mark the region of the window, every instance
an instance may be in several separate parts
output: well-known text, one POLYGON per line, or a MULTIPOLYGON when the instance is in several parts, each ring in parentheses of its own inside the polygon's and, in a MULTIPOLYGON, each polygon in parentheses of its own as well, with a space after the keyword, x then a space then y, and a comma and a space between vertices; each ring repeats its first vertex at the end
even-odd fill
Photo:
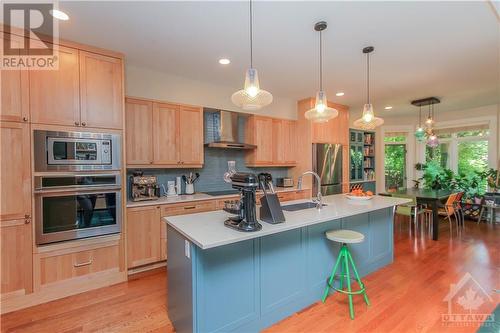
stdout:
POLYGON ((427 162, 432 160, 438 162, 442 167, 450 169, 457 173, 466 175, 476 172, 482 172, 488 168, 489 135, 490 135, 489 129, 485 126, 473 126, 457 128, 437 130, 436 133, 439 139, 440 144, 435 148, 426 147, 425 156, 427 162))
POLYGON ((407 176, 406 169, 406 155, 407 151, 406 138, 406 133, 386 133, 384 140, 384 147, 385 183, 386 189, 394 189, 406 187, 406 180, 407 176))

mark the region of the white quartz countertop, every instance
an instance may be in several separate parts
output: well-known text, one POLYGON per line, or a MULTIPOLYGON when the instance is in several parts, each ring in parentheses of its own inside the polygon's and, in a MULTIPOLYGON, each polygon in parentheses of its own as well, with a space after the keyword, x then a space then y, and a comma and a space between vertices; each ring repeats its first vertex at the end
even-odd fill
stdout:
MULTIPOLYGON (((324 196, 322 202, 328 205, 319 210, 315 208, 301 210, 292 212, 284 211, 286 222, 279 224, 271 224, 261 221, 262 229, 256 232, 241 232, 224 226, 224 221, 229 217, 233 215, 221 210, 194 214, 163 217, 162 219, 193 243, 202 249, 207 249, 247 240, 290 230, 350 216, 361 214, 410 202, 408 199, 380 196, 376 195, 371 200, 363 201, 354 201, 346 198, 344 194, 324 196)), ((287 202, 282 205, 305 202, 309 200, 298 200, 287 202)))
MULTIPOLYGON (((202 193, 197 193, 190 195, 182 195, 169 197, 163 196, 156 200, 139 201, 135 202, 131 201, 128 201, 126 206, 127 208, 147 206, 168 204, 183 203, 191 202, 195 201, 212 200, 222 199, 227 198, 236 197, 240 194, 236 193, 235 194, 219 195, 215 196, 202 193)), ((275 187, 275 192, 285 192, 296 191, 299 190, 295 187, 275 187)), ((306 190, 305 188, 302 190, 306 190)))

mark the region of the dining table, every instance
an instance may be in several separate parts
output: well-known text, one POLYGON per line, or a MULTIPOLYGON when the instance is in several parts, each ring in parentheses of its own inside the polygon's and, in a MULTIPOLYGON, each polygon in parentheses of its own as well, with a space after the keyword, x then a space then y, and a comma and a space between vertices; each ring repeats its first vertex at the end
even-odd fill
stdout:
POLYGON ((439 239, 439 226, 438 207, 440 206, 441 202, 445 200, 452 194, 452 190, 432 190, 417 188, 406 188, 402 189, 399 189, 393 192, 386 192, 385 195, 395 196, 402 195, 416 198, 417 204, 424 204, 428 206, 432 211, 432 239, 436 241, 439 239))

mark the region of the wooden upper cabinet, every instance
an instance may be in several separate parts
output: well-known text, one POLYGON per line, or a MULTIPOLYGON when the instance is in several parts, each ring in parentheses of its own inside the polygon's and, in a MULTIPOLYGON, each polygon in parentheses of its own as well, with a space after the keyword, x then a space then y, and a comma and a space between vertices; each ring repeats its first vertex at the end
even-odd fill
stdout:
POLYGON ((179 121, 179 105, 160 103, 153 103, 153 128, 152 133, 153 137, 154 157, 154 164, 171 165, 176 165, 180 164, 180 159, 178 151, 179 121))
POLYGON ((194 107, 181 106, 179 112, 179 138, 178 145, 180 160, 181 164, 198 165, 202 165, 204 160, 203 137, 203 112, 202 108, 194 107))
POLYGON ((348 144, 348 137, 349 127, 348 112, 347 110, 336 105, 330 106, 337 109, 339 113, 337 117, 328 121, 324 123, 312 123, 312 143, 337 143, 348 144))
POLYGON ((123 126, 122 114, 123 110, 123 71, 121 59, 92 53, 84 51, 79 51, 80 67, 80 88, 81 118, 82 126, 104 128, 121 129, 123 126))
MULTIPOLYGON (((0 73, 0 120, 14 121, 19 122, 25 122, 29 121, 29 87, 28 70, 1 70, 0 73)), ((23 40, 20 36, 8 35, 2 33, 0 36, 0 43, 3 43, 4 39, 8 40, 11 44, 13 48, 20 48, 23 40)))
POLYGON ((153 164, 153 136, 152 132, 153 124, 153 102, 127 98, 125 106, 126 110, 126 154, 127 164, 130 165, 153 164))
POLYGON ((247 166, 293 166, 296 164, 295 149, 295 136, 296 122, 291 120, 278 119, 256 116, 251 116, 247 123, 246 134, 247 142, 256 145, 256 149, 247 153, 247 166))
POLYGON ((24 219, 26 215, 31 216, 31 186, 30 157, 30 137, 28 124, 17 123, 13 122, 0 122, 0 145, 2 157, 1 161, 0 178, 0 220, 5 220, 24 219))
POLYGON ((273 119, 271 118, 256 116, 252 116, 247 120, 246 133, 245 132, 247 143, 253 144, 257 146, 257 148, 248 152, 246 161, 248 166, 258 166, 273 165, 273 119))
POLYGON ((36 123, 74 126, 78 126, 80 122, 79 71, 79 67, 78 50, 66 47, 59 46, 59 51, 58 58, 59 66, 57 70, 29 70, 29 96, 32 122, 36 123))

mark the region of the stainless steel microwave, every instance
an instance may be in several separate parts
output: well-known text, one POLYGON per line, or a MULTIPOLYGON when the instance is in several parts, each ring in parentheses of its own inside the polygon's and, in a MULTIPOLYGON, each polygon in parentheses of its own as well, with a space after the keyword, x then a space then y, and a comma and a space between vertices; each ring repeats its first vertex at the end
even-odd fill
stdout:
POLYGON ((34 159, 36 172, 61 171, 120 170, 121 160, 121 136, 117 134, 82 132, 68 132, 56 131, 34 130, 34 159))

